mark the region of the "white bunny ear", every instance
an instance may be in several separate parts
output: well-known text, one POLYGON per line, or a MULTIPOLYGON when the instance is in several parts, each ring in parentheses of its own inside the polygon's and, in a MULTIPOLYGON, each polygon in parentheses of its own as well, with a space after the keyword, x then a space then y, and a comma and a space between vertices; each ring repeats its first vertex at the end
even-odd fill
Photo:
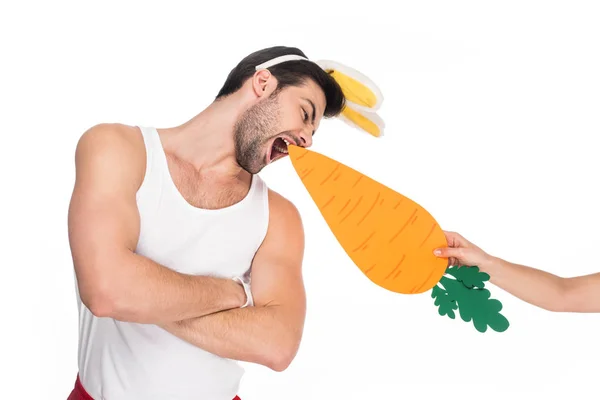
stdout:
POLYGON ((335 61, 327 60, 315 61, 319 66, 331 75, 338 83, 342 89, 347 101, 355 110, 368 111, 372 112, 379 109, 383 101, 383 95, 381 91, 375 83, 365 75, 354 69, 335 61))
POLYGON ((381 91, 375 83, 365 75, 354 69, 337 62, 329 60, 321 60, 316 62, 319 66, 333 77, 340 86, 346 99, 346 106, 340 115, 339 118, 350 125, 375 137, 382 137, 385 126, 383 119, 376 112, 380 107, 383 101, 383 95, 381 91))
POLYGON ((375 137, 380 137, 384 135, 385 124, 382 118, 374 111, 366 111, 362 108, 356 109, 352 103, 348 103, 338 118, 351 126, 369 134, 375 137))
MULTIPOLYGON (((346 101, 346 105, 339 116, 343 121, 360 130, 368 133, 375 137, 382 137, 385 126, 383 119, 376 112, 380 107, 383 101, 383 96, 381 91, 373 81, 363 74, 356 70, 338 62, 327 60, 314 61, 319 66, 331 76, 334 78, 341 88, 346 101)), ((284 55, 265 62, 255 67, 257 70, 270 67, 284 62, 296 60, 307 60, 305 57, 296 55, 284 55)))

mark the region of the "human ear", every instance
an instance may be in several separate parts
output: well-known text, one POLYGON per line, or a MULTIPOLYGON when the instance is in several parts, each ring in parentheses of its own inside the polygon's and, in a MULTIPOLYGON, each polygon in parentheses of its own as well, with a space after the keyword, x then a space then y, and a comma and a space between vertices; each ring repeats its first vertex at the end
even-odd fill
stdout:
POLYGON ((266 69, 256 71, 253 77, 253 83, 252 87, 257 97, 261 97, 265 95, 265 94, 269 94, 273 85, 274 78, 270 72, 266 69))

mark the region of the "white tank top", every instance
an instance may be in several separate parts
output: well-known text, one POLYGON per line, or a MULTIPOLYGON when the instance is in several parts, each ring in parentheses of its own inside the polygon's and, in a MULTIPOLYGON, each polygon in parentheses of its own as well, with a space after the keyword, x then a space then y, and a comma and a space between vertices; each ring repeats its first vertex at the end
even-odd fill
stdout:
MULTIPOLYGON (((81 382, 88 393, 96 400, 232 400, 236 395, 244 370, 236 361, 219 357, 194 346, 154 325, 124 322, 108 318, 96 318, 82 302, 77 291, 79 315, 79 340, 78 365, 81 382)), ((251 187, 246 197, 234 205, 216 210, 200 209, 189 204, 180 193, 171 178, 165 153, 156 129, 140 127, 146 147, 147 163, 146 174, 137 194, 137 202, 141 219, 141 230, 136 252, 174 270, 187 274, 210 275, 227 278, 242 275, 249 270, 253 257, 266 235, 268 224, 268 188, 258 175, 253 175, 251 187)))

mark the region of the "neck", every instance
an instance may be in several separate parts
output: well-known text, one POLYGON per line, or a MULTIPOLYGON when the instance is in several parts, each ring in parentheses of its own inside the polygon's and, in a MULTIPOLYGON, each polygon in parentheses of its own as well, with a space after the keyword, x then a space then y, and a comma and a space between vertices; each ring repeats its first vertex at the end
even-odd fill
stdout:
POLYGON ((248 173, 240 167, 236 160, 235 153, 234 134, 235 122, 244 109, 241 99, 236 98, 234 94, 227 98, 214 102, 201 112, 188 121, 178 126, 160 130, 165 150, 178 159, 192 166, 201 175, 207 174, 227 180, 243 178, 248 173))

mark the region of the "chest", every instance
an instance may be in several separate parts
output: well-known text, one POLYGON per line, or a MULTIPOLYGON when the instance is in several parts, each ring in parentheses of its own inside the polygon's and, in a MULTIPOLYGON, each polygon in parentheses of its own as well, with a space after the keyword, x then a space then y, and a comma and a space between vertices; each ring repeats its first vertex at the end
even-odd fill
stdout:
POLYGON ((214 210, 229 207, 243 200, 248 193, 251 180, 249 177, 242 177, 238 179, 220 179, 213 173, 200 174, 187 165, 184 165, 167 155, 169 173, 172 181, 176 189, 186 202, 194 207, 204 209, 214 210))
POLYGON ((136 252, 153 260, 166 267, 182 273, 226 277, 239 276, 249 269, 256 253, 265 236, 268 224, 268 215, 264 211, 264 207, 255 202, 247 204, 240 208, 215 215, 194 212, 191 208, 180 207, 181 203, 177 203, 165 196, 156 207, 144 206, 145 198, 140 198, 140 234, 136 252))
POLYGON ((137 194, 137 202, 140 218, 140 232, 136 252, 151 259, 164 266, 182 273, 228 277, 241 275, 250 268, 252 261, 266 234, 268 226, 268 198, 265 186, 257 176, 247 187, 230 188, 195 179, 190 179, 189 175, 178 173, 175 166, 172 174, 167 173, 165 169, 153 168, 137 194))

